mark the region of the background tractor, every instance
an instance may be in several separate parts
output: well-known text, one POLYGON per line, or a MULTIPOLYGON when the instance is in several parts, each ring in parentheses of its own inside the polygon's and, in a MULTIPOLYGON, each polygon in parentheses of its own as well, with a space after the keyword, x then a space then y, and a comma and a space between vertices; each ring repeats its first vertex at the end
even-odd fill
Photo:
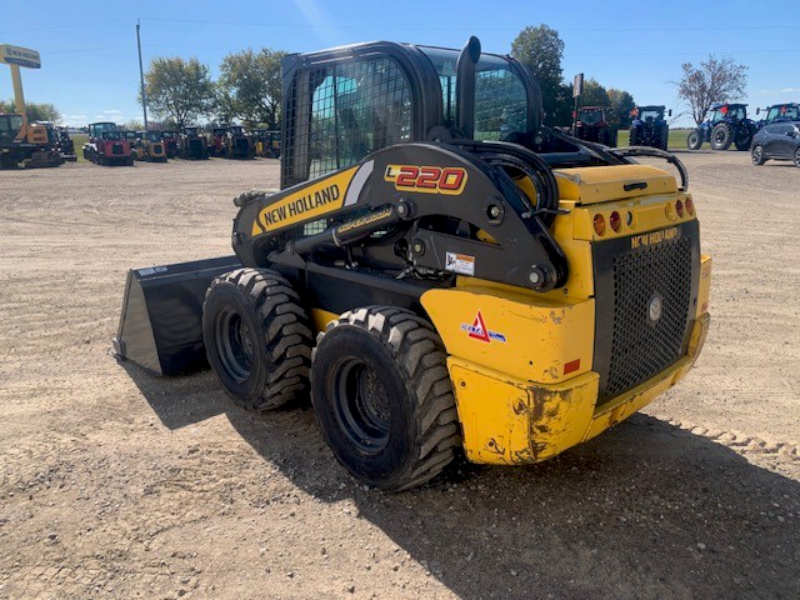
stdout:
POLYGON ((254 129, 252 135, 255 142, 255 152, 256 156, 271 158, 280 158, 280 132, 266 129, 254 129))
POLYGON ((18 114, 0 114, 0 168, 15 168, 22 166, 27 168, 42 167, 53 167, 64 164, 60 154, 54 128, 47 124, 30 124, 25 116, 18 114))
MULTIPOLYGON (((786 121, 800 121, 800 104, 796 103, 784 103, 769 106, 763 109, 765 116, 755 123, 758 129, 775 122, 786 121)), ((757 108, 756 113, 758 115, 762 113, 762 108, 757 108)))
POLYGON ((538 463, 592 438, 639 410, 686 375, 701 350, 709 325, 710 258, 701 255, 699 226, 685 171, 678 158, 655 148, 612 149, 543 127, 540 88, 525 67, 510 56, 482 53, 476 37, 461 50, 377 41, 286 58, 283 64, 284 100, 280 191, 251 190, 236 197, 231 243, 235 256, 130 271, 114 352, 160 374, 189 372, 210 364, 220 385, 238 406, 266 411, 310 398, 323 437, 340 463, 361 482, 387 490, 402 490, 424 483, 442 471, 461 447, 471 462, 505 465, 538 463), (658 168, 634 163, 630 156, 662 157, 679 169, 681 180, 658 168), (564 151, 546 152, 551 139, 564 151))
POLYGON ((664 115, 672 117, 672 110, 666 111, 666 106, 637 106, 634 110, 632 123, 630 127, 629 146, 648 146, 667 151, 669 139, 669 127, 664 115))
POLYGON ((712 149, 721 151, 729 149, 732 144, 740 151, 745 151, 749 150, 753 136, 756 131, 756 125, 752 120, 747 118, 746 104, 735 104, 728 103, 712 105, 708 119, 690 134, 687 139, 687 145, 690 150, 699 150, 704 142, 709 142, 712 149))
POLYGON ((179 132, 172 130, 163 130, 161 133, 167 158, 176 158, 179 154, 179 132))
POLYGON ((200 128, 195 126, 184 127, 180 140, 180 152, 181 158, 188 159, 209 159, 209 150, 207 141, 205 136, 200 128))
POLYGON ((127 132, 119 129, 115 123, 107 122, 99 122, 88 125, 89 139, 83 147, 83 155, 85 159, 102 166, 121 165, 132 166, 134 159, 131 152, 131 143, 127 136, 133 132, 127 132))
POLYGON ((606 108, 597 106, 586 106, 579 108, 576 118, 573 135, 579 139, 602 144, 606 146, 613 147, 617 147, 617 132, 611 128, 606 118, 606 108))
POLYGON ((57 133, 59 151, 62 159, 68 161, 76 161, 77 159, 74 142, 70 137, 68 129, 65 127, 57 127, 57 133))
POLYGON ((220 157, 224 156, 226 151, 227 126, 222 126, 214 127, 210 135, 208 136, 207 145, 211 156, 220 157))
POLYGON ((224 141, 224 149, 223 154, 226 158, 251 159, 255 157, 255 145, 251 136, 239 125, 232 125, 227 128, 227 132, 224 141))
POLYGON ((144 132, 137 132, 136 137, 135 145, 132 150, 135 154, 137 160, 152 162, 167 162, 166 145, 160 130, 148 130, 144 132))

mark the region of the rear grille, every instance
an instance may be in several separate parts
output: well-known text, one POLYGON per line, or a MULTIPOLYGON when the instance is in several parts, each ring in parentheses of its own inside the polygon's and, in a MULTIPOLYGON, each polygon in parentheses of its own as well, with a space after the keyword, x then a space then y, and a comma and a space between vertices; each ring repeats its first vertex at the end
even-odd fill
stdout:
POLYGON ((114 144, 112 147, 112 154, 117 155, 122 155, 124 152, 122 145, 118 144, 114 144))
POLYGON ((189 147, 190 151, 194 153, 198 153, 201 152, 202 148, 202 144, 201 144, 200 140, 190 140, 189 143, 189 147))
POLYGON ((235 146, 238 150, 242 152, 246 152, 248 149, 249 143, 248 145, 248 140, 243 138, 240 138, 235 140, 235 146))
POLYGON ((154 153, 161 153, 163 150, 161 145, 160 144, 156 144, 155 146, 154 144, 154 153))
POLYGON ((692 241, 690 236, 686 236, 613 256, 613 330, 610 367, 602 401, 622 393, 649 379, 675 362, 682 354, 692 290, 692 241), (661 299, 661 315, 656 321, 651 320, 651 305, 657 297, 661 299))

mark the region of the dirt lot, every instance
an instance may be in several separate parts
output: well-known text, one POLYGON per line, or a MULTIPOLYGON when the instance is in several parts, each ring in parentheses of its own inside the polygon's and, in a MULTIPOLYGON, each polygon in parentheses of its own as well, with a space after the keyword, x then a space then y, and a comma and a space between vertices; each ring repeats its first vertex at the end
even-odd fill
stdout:
POLYGON ((558 598, 800 598, 800 236, 798 232, 800 169, 779 165, 752 168, 745 153, 684 153, 703 226, 704 250, 714 255, 713 324, 704 354, 690 377, 645 412, 588 444, 540 466, 508 469, 473 466, 462 460, 428 487, 392 496, 358 485, 340 468, 322 442, 309 407, 255 416, 233 407, 208 373, 185 378, 155 379, 109 355, 128 268, 228 254, 233 195, 247 188, 276 186, 278 171, 275 161, 139 164, 131 169, 72 164, 58 169, 0 174, 0 598, 558 598))

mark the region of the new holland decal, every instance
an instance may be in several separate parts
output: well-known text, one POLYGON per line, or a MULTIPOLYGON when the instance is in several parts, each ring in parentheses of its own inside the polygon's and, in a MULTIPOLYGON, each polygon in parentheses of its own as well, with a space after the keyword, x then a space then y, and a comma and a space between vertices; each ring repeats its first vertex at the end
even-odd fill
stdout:
POLYGON ((636 249, 642 246, 656 245, 666 241, 677 239, 680 235, 678 228, 674 227, 669 229, 632 236, 630 239, 632 249, 636 249))
POLYGON ((507 340, 505 335, 495 331, 489 330, 487 326, 480 310, 479 310, 472 324, 464 323, 461 324, 461 329, 467 333, 469 337, 475 339, 488 343, 493 341, 505 343, 507 340))
POLYGON ((343 206, 348 188, 358 168, 358 166, 322 179, 310 185, 302 185, 298 191, 289 194, 269 204, 262 209, 253 223, 252 234, 254 236, 307 221, 339 209, 343 206))

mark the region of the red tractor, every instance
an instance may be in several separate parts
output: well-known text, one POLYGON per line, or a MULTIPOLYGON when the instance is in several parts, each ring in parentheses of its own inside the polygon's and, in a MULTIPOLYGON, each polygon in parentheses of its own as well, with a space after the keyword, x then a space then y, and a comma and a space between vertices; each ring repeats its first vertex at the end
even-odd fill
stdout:
POLYGON ((606 146, 613 147, 617 147, 617 132, 611 128, 606 118, 606 108, 598 106, 586 106, 579 109, 572 134, 579 139, 602 144, 606 146))
POLYGON ((83 147, 83 155, 85 159, 102 166, 119 165, 132 166, 134 160, 132 155, 130 142, 126 136, 126 132, 118 129, 115 123, 102 122, 89 124, 89 140, 83 147))
POLYGON ((208 149, 211 156, 224 156, 226 149, 227 126, 213 127, 212 133, 208 136, 207 143, 208 149))
POLYGON ((161 133, 165 148, 166 156, 170 159, 178 157, 180 153, 179 142, 179 135, 178 131, 172 130, 163 130, 161 133))

